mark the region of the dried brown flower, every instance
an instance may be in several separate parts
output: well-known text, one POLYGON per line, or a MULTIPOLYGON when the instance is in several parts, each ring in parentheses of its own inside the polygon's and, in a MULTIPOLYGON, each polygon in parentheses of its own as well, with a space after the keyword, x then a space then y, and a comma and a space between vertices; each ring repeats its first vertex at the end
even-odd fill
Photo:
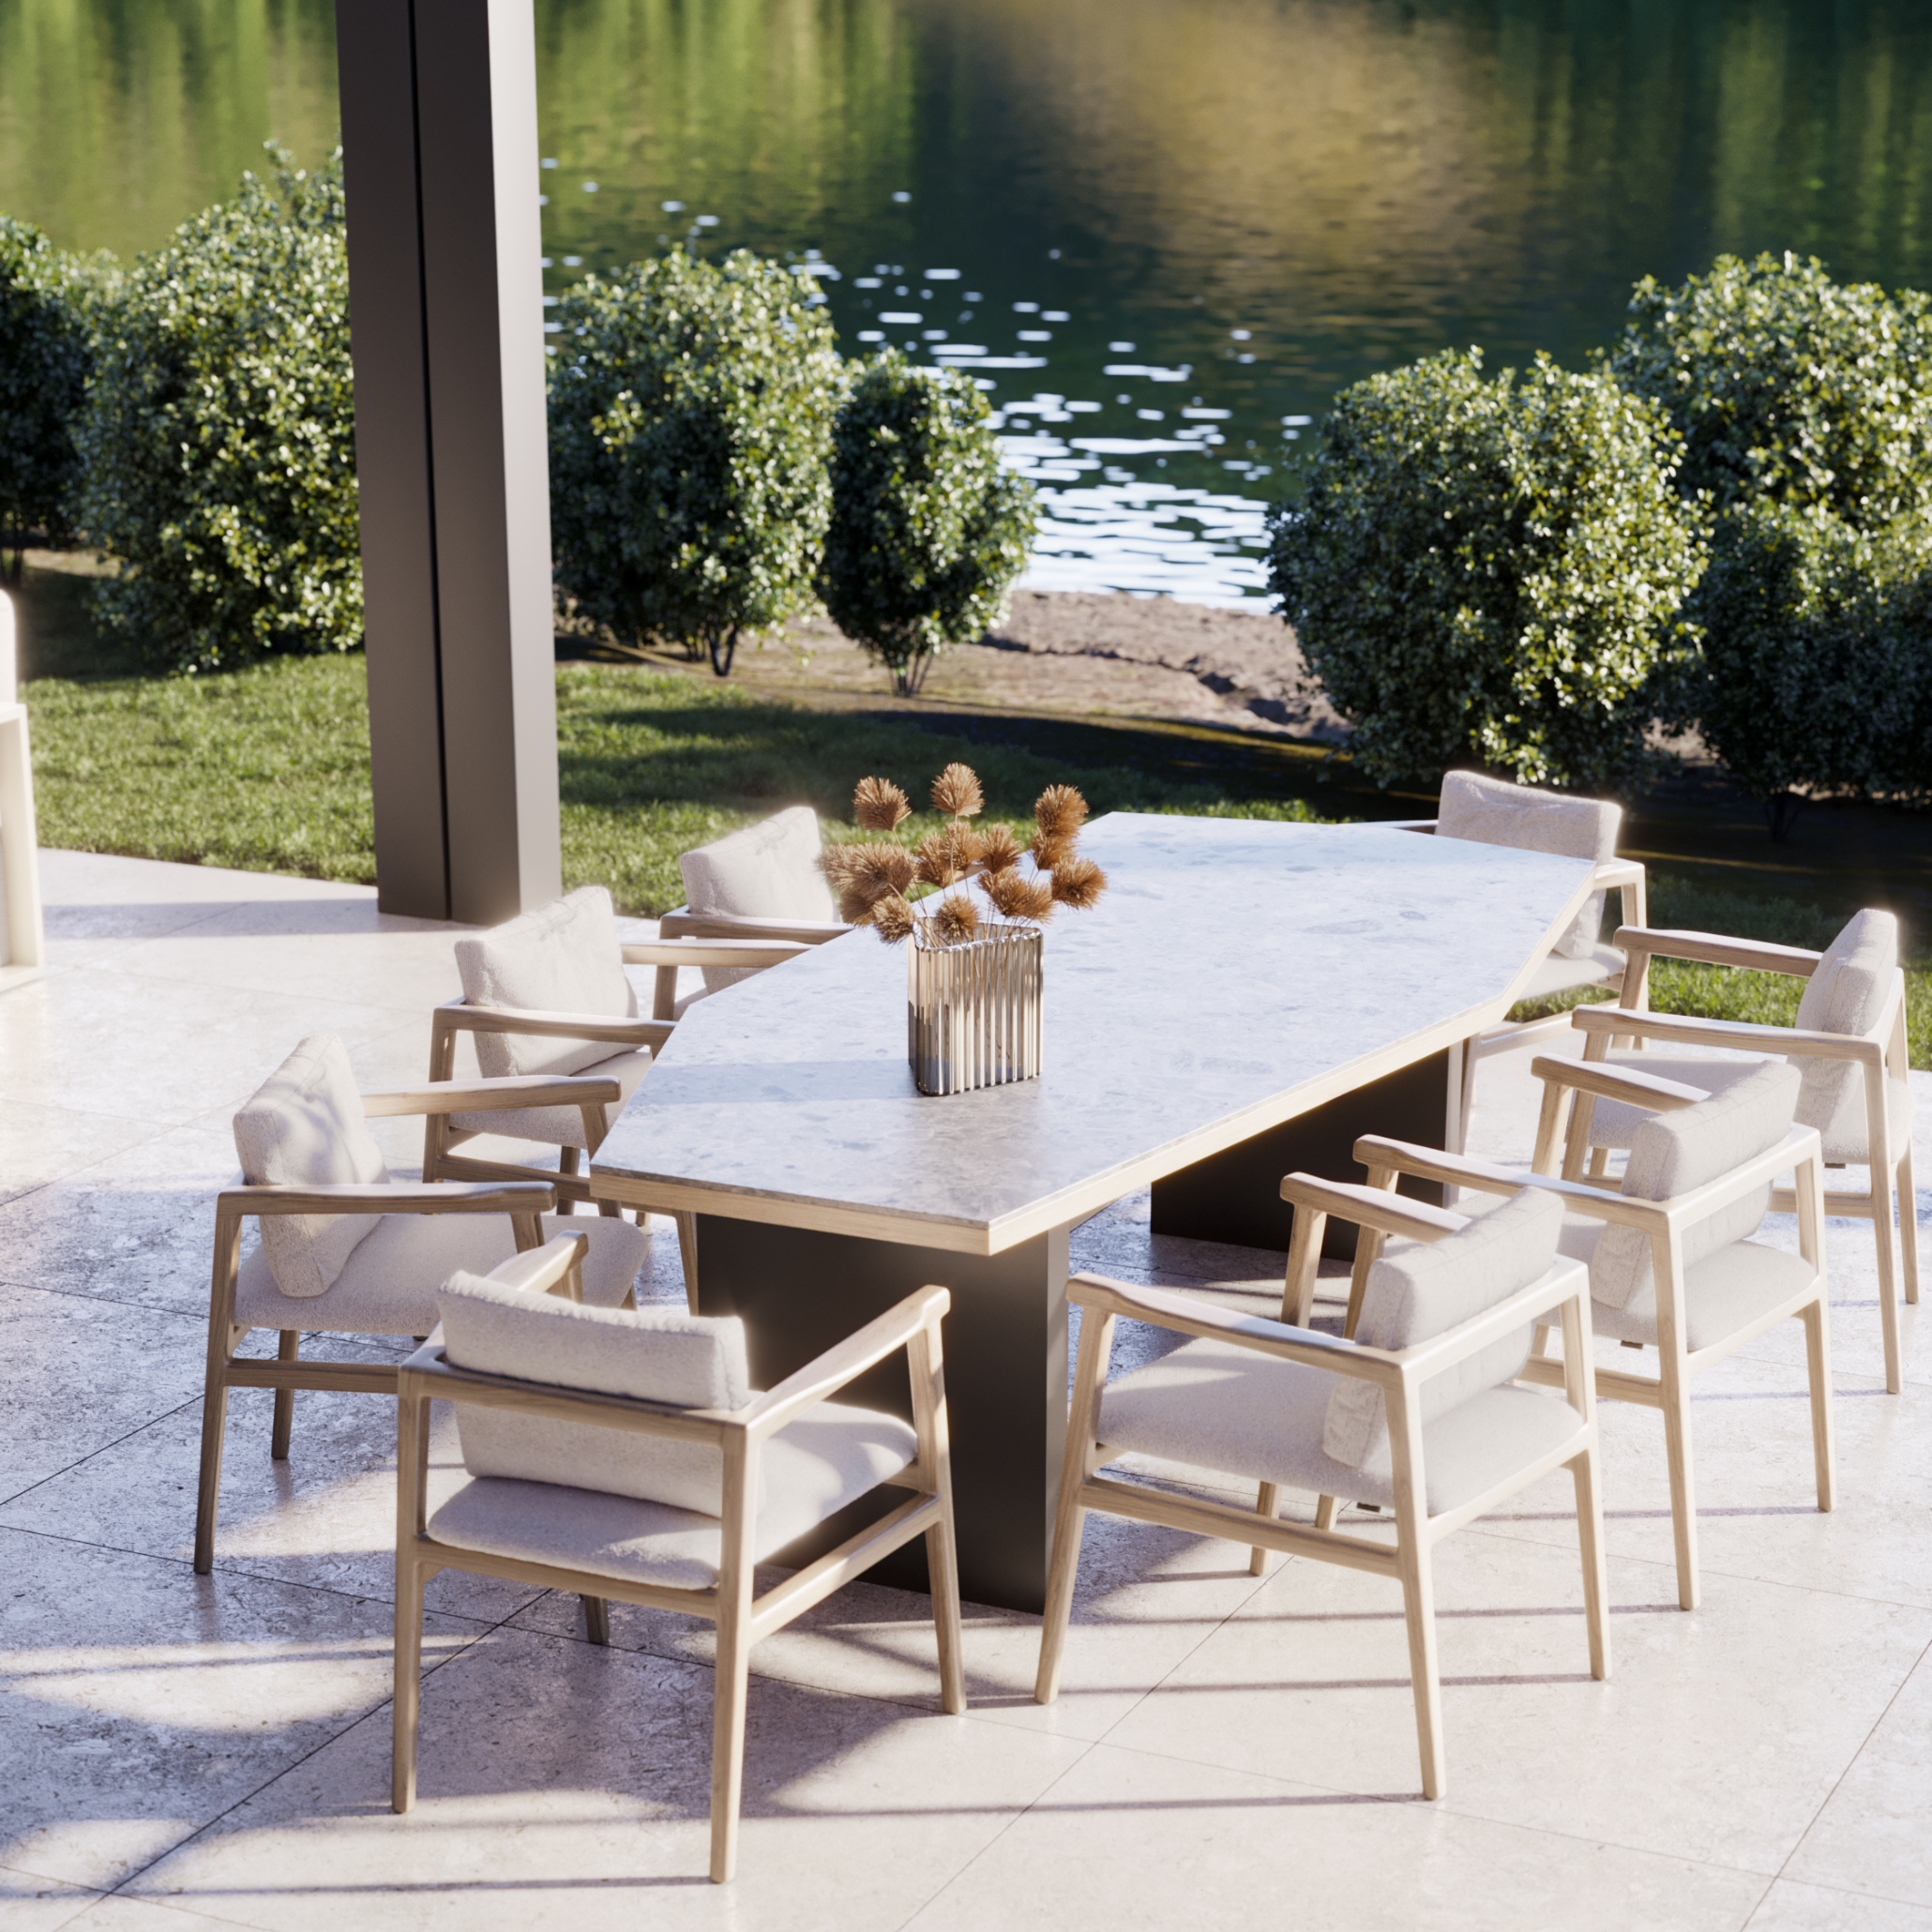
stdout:
POLYGON ((1106 888, 1108 882, 1103 869, 1091 859, 1076 856, 1065 859, 1052 869, 1050 893, 1055 901, 1076 911, 1088 910, 1095 903, 1106 888))
POLYGON ((1043 923, 1050 917, 1054 908, 1051 883, 1042 875, 1028 876, 1016 868, 1007 868, 986 876, 982 882, 983 888, 994 907, 1007 918, 1043 923))
POLYGON ((951 816, 970 818, 983 810, 984 799, 980 780, 971 768, 958 762, 947 765, 933 782, 931 795, 935 808, 951 816))
POLYGON ((859 825, 871 830, 891 832, 911 814, 911 806, 906 793, 891 781, 868 776, 858 782, 853 794, 854 818, 859 825))
POLYGON ((1089 808, 1082 794, 1074 787, 1063 784, 1047 787, 1036 801, 1034 810, 1036 823, 1041 837, 1072 840, 1087 818, 1089 808))
POLYGON ((939 886, 948 886, 957 883, 964 874, 970 861, 964 858, 958 843, 951 835, 953 827, 928 833, 914 849, 918 880, 939 886))
POLYGON ((914 882, 917 862, 907 849, 890 842, 875 841, 828 848, 820 863, 839 894, 842 914, 850 920, 856 915, 850 908, 862 910, 888 892, 902 892, 914 882))
POLYGON ((898 943, 911 936, 915 921, 912 907, 902 897, 893 894, 880 899, 869 910, 869 920, 878 931, 883 942, 889 943, 898 943))
POLYGON ((979 861, 989 874, 1004 870, 1017 864, 1024 850, 1006 826, 995 823, 979 834, 979 861))
POLYGON ((1066 864, 1076 855, 1076 842, 1073 837, 1041 832, 1031 842, 1029 849, 1037 867, 1043 871, 1053 870, 1066 864))
POLYGON ((933 928, 942 943, 948 945, 962 943, 974 938, 978 932, 980 922, 978 911, 970 898, 962 895, 950 895, 941 900, 931 915, 933 928))

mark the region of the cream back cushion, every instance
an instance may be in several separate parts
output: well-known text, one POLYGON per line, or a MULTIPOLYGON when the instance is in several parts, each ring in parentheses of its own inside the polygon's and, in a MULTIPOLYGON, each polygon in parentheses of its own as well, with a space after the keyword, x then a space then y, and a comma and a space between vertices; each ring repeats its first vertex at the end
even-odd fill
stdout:
MULTIPOLYGON (((1787 1061, 1767 1061, 1723 1093, 1681 1110, 1652 1115, 1636 1125, 1621 1192, 1628 1198, 1663 1201, 1715 1181, 1782 1140, 1790 1128, 1801 1088, 1800 1075, 1787 1061)), ((1609 1308, 1623 1309, 1655 1293, 1652 1238, 1642 1230, 1612 1224, 1605 1227, 1589 1260, 1592 1299, 1609 1308)), ((1759 1227, 1771 1203, 1770 1181, 1684 1230, 1682 1253, 1686 1269, 1731 1243, 1748 1238, 1759 1227)))
MULTIPOLYGON (((383 1155, 368 1127, 343 1044, 333 1034, 306 1037, 234 1118, 234 1141, 245 1180, 250 1185, 325 1185, 387 1184, 389 1177, 383 1155)), ((380 1215, 268 1215, 261 1217, 262 1247, 282 1294, 306 1299, 321 1295, 335 1282, 353 1250, 378 1225, 380 1215)))
MULTIPOLYGON (((823 844, 814 811, 801 805, 682 855, 679 863, 689 910, 693 913, 808 921, 835 921, 838 915, 831 887, 819 865, 823 844)), ((702 968, 706 989, 713 992, 753 975, 747 969, 702 968)))
MULTIPOLYGON (((1895 914, 1867 908, 1855 915, 1834 941, 1806 984, 1794 1022, 1799 1029, 1848 1034, 1864 1034, 1878 1023, 1894 982, 1898 962, 1898 928, 1895 914)), ((1869 1136, 1862 1069, 1849 1062, 1794 1056, 1803 1085, 1795 1115, 1800 1124, 1818 1128, 1832 1146, 1863 1145, 1869 1136)))
MULTIPOLYGON (((1527 1188, 1452 1236, 1378 1260, 1369 1272, 1356 1339, 1378 1349, 1398 1351, 1427 1340, 1473 1318, 1541 1278, 1551 1265, 1563 1218, 1561 1199, 1546 1191, 1527 1188)), ((1329 1398, 1321 1441, 1327 1456, 1356 1469, 1386 1470, 1391 1457, 1382 1391, 1373 1383, 1340 1378, 1329 1398)), ((1531 1349, 1532 1324, 1528 1323, 1426 1381, 1421 1408, 1425 1424, 1518 1375, 1531 1349)))
MULTIPOLYGON (((466 1001, 475 1005, 630 1018, 638 1016, 636 997, 624 969, 611 895, 602 886, 587 886, 485 933, 457 940, 455 952, 466 1001)), ((611 1042, 582 1042, 539 1036, 480 1033, 475 1036, 479 1065, 485 1078, 573 1074, 609 1058, 614 1049, 611 1042)))
MULTIPOLYGON (((744 1324, 738 1318, 699 1318, 675 1310, 633 1311, 581 1306, 514 1286, 515 1261, 485 1277, 458 1272, 437 1292, 447 1358, 454 1366, 536 1383, 631 1396, 681 1408, 736 1410, 749 1396, 744 1324)), ((722 1457, 716 1446, 459 1403, 459 1433, 466 1467, 473 1475, 514 1478, 596 1490, 719 1516, 722 1509, 722 1457)))
MULTIPOLYGON (((1614 857, 1623 808, 1612 802, 1590 800, 1517 785, 1472 772, 1451 772, 1442 779, 1436 836, 1604 862, 1614 857)), ((1587 960, 1599 941, 1606 895, 1601 890, 1592 894, 1571 926, 1561 935, 1552 950, 1561 957, 1587 960)))

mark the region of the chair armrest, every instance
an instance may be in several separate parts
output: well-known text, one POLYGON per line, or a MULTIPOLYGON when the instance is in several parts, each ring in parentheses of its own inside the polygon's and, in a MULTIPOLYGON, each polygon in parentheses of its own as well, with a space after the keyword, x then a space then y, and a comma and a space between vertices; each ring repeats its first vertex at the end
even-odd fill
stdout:
POLYGON ((1876 1036, 1835 1034, 1758 1024, 1627 1009, 1614 1004, 1576 1007, 1571 1013, 1572 1025, 1586 1034, 1628 1036, 1668 1041, 1680 1045, 1757 1049, 1781 1055, 1844 1059, 1881 1066, 1884 1048, 1876 1036))
POLYGON ((1548 1083, 1630 1104, 1654 1111, 1677 1110, 1711 1098, 1706 1090, 1626 1067, 1612 1067, 1602 1062, 1580 1062, 1559 1056, 1536 1055, 1530 1064, 1532 1076, 1548 1083))
POLYGON ((739 938, 816 944, 836 938, 854 929, 844 922, 787 919, 717 913, 696 914, 684 908, 662 915, 658 922, 661 940, 686 937, 703 939, 739 938))
POLYGON ((949 1291, 942 1287, 928 1287, 909 1296, 757 1397, 735 1416, 756 1441, 769 1436, 883 1359, 908 1345, 920 1332, 939 1321, 951 1306, 949 1291))
POLYGON ((1356 1161, 1370 1170, 1379 1169, 1502 1196, 1517 1193, 1526 1184, 1522 1174, 1468 1155, 1371 1135, 1359 1138, 1353 1151, 1356 1161))
POLYGON ((1281 1359, 1392 1386, 1400 1377, 1396 1355, 1312 1330, 1225 1309, 1215 1305, 1164 1291, 1135 1287, 1084 1273, 1068 1280, 1068 1298, 1084 1307, 1173 1331, 1228 1343, 1281 1359))
POLYGON ((1809 950, 1698 932, 1636 927, 1619 927, 1610 943, 1629 956, 1659 957, 1773 972, 1809 978, 1823 956, 1809 950))
POLYGON ((459 1030, 556 1037, 632 1047, 662 1048, 673 1035, 676 1022, 639 1018, 472 1005, 466 1002, 447 1002, 434 1009, 439 1024, 459 1030))
POLYGON ((781 964, 810 950, 807 943, 736 939, 707 940, 690 939, 624 943, 621 950, 625 965, 670 967, 764 969, 781 964))
POLYGON ((253 1215, 362 1214, 541 1213, 555 1208, 555 1189, 545 1183, 402 1183, 311 1185, 247 1185, 223 1189, 218 1197, 218 1211, 253 1215))
POLYGON ((616 1103, 622 1096, 618 1081, 602 1076, 521 1076, 461 1081, 433 1082, 420 1087, 365 1094, 361 1096, 366 1118, 450 1113, 458 1110, 483 1111, 616 1103))
POLYGON ((1606 890, 1643 884, 1646 880, 1645 866, 1639 861, 1619 858, 1597 863, 1594 880, 1595 885, 1606 890))
POLYGON ((1468 1217, 1384 1190, 1349 1183, 1333 1182, 1299 1171, 1283 1178, 1279 1196, 1291 1203, 1388 1234, 1433 1243, 1468 1226, 1468 1217))

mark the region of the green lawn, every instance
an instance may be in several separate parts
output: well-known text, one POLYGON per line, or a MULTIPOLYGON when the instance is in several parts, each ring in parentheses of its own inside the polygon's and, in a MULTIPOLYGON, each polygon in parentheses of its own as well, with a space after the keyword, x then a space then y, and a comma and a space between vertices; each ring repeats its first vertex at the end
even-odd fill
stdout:
MULTIPOLYGON (((557 674, 565 883, 607 883, 623 910, 650 915, 680 901, 677 854, 788 803, 808 802, 846 837, 852 785, 871 772, 897 779, 916 801, 942 764, 960 758, 981 773, 990 816, 1019 822, 1045 784, 1070 777, 1098 812, 1118 808, 1305 820, 1428 812, 1426 800, 1376 798, 1343 780, 1324 786, 1313 760, 1191 733, 958 713, 816 710, 755 697, 730 685, 619 666, 568 663, 557 674)), ((363 659, 340 657, 275 661, 215 678, 164 679, 119 674, 38 678, 29 687, 41 839, 46 845, 367 883, 374 878, 363 659)), ((1821 947, 1849 909, 1825 853, 1813 879, 1767 840, 1762 868, 1698 850, 1695 816, 1678 812, 1667 868, 1650 853, 1652 922, 1821 947), (1807 889, 1765 891, 1760 879, 1807 889)), ((1653 1003, 1663 1009, 1789 1023, 1799 985, 1774 976, 1662 963, 1653 968, 1653 1003)), ((1921 964, 1909 973, 1914 1064, 1932 1064, 1932 972, 1921 964)), ((1923 870, 1924 821, 1883 831, 1923 870)), ((1917 906, 1909 890, 1898 900, 1909 920, 1917 906)))

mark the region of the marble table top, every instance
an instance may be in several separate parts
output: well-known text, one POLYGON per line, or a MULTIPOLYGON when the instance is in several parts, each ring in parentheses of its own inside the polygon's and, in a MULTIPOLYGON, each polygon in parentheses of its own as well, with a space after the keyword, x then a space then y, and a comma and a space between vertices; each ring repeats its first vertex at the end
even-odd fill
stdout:
POLYGON ((635 1181, 651 1204, 989 1254, 1094 1211, 1125 1193, 1497 1022, 1589 889, 1590 863, 1372 825, 1342 826, 1115 813, 1092 823, 1081 847, 1109 871, 1110 889, 1092 912, 1059 914, 1046 929, 1042 1075, 1038 1079, 957 1095, 921 1096, 906 1062, 906 953, 860 929, 694 1005, 593 1159, 596 1174, 635 1181))

